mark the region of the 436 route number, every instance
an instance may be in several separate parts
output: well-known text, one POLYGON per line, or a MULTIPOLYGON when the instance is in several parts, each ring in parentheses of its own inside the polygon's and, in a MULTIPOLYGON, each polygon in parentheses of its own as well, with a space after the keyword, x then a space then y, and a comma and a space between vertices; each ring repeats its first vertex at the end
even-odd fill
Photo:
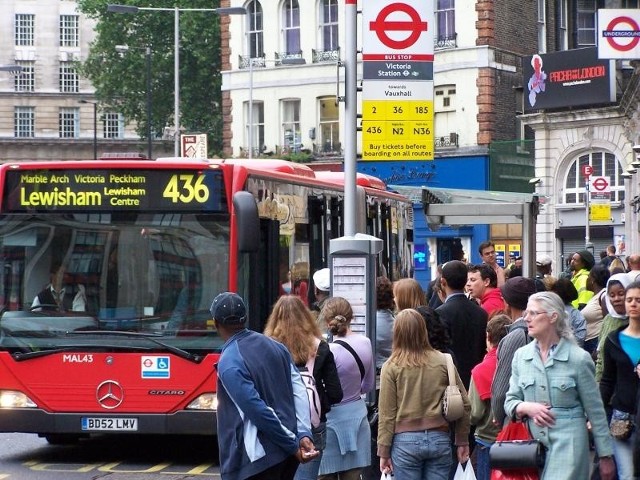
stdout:
POLYGON ((208 187, 204 183, 204 175, 179 174, 181 175, 172 175, 163 192, 163 198, 169 198, 174 203, 183 203, 188 204, 193 202, 202 203, 206 202, 209 198, 210 193, 208 187))

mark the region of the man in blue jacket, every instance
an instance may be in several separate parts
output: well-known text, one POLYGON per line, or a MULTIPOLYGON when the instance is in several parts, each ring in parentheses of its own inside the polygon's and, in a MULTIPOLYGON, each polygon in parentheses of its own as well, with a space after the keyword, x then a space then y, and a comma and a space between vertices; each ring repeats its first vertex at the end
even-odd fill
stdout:
POLYGON ((210 311, 219 334, 225 342, 220 359, 216 367, 218 375, 217 390, 218 407, 217 412, 217 427, 221 476, 223 480, 292 480, 300 462, 308 462, 318 454, 312 442, 308 401, 306 389, 286 347, 262 334, 245 329, 246 307, 241 297, 234 293, 224 291, 213 300, 210 311))

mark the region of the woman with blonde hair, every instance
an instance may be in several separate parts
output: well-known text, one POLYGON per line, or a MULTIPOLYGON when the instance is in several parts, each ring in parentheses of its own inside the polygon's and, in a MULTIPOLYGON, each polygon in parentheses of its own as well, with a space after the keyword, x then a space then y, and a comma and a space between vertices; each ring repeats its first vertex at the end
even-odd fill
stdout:
POLYGON ((410 278, 405 278, 395 281, 393 287, 393 293, 397 311, 403 310, 407 308, 415 308, 419 306, 427 305, 426 296, 420 284, 417 280, 410 278))
MULTIPOLYGON (((434 349, 430 344, 424 319, 420 313, 413 309, 405 309, 397 314, 393 330, 393 352, 382 368, 380 383, 378 442, 378 455, 380 459, 380 470, 387 473, 392 472, 396 478, 404 480, 448 480, 452 458, 449 424, 442 414, 442 398, 449 381, 446 358, 444 354, 434 349)), ((454 425, 458 461, 464 464, 469 458, 469 422, 470 404, 463 384, 456 370, 456 382, 463 396, 464 414, 454 425)))
POLYGON ((333 297, 326 301, 320 314, 320 320, 324 321, 333 337, 330 347, 334 356, 343 393, 342 401, 333 407, 327 416, 327 445, 322 458, 318 480, 357 480, 361 478, 362 469, 371 463, 371 432, 367 416, 367 407, 361 395, 371 392, 376 386, 374 361, 371 343, 368 337, 352 331, 353 310, 348 301, 340 297, 333 297))
POLYGON ((306 367, 313 357, 313 375, 320 402, 319 425, 312 428, 314 445, 321 455, 311 461, 299 466, 295 476, 295 480, 316 480, 322 454, 326 441, 326 428, 327 414, 331 409, 331 405, 342 400, 343 393, 333 355, 327 343, 323 341, 320 330, 310 311, 299 297, 294 295, 286 295, 279 298, 275 304, 267 321, 264 334, 284 344, 290 352, 294 362, 298 368, 306 367))

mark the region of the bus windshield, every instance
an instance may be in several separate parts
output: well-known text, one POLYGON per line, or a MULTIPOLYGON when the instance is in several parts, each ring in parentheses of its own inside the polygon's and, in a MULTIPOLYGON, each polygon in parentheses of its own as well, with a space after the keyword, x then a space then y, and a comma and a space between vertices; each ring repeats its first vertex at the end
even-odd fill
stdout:
POLYGON ((121 351, 125 349, 181 352, 211 351, 223 345, 213 328, 208 306, 216 294, 228 288, 229 217, 222 213, 145 213, 127 211, 111 213, 55 213, 7 215, 0 217, 0 251, 3 263, 0 273, 0 349, 23 355, 32 352, 75 350, 121 351))

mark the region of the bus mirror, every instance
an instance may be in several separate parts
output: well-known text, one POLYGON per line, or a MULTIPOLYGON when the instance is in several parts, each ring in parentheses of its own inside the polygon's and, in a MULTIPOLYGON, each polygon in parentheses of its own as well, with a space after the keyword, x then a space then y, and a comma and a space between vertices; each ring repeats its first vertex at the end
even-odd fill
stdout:
POLYGON ((254 196, 250 193, 246 191, 239 191, 234 194, 233 199, 236 221, 236 225, 238 252, 243 253, 250 253, 257 252, 259 248, 260 233, 258 209, 254 196))

